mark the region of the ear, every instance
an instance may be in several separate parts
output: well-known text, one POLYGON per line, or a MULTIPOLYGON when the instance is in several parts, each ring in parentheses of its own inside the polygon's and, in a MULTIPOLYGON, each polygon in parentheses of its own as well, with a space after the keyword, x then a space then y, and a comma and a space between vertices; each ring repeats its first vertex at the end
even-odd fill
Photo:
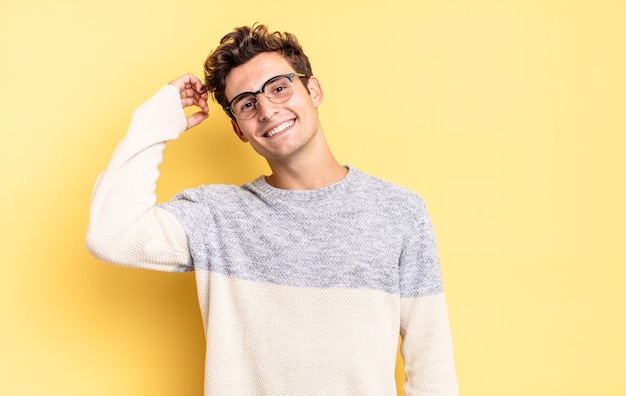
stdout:
POLYGON ((231 119, 231 124, 233 129, 235 133, 242 142, 248 142, 248 140, 243 133, 239 127, 236 121, 237 120, 231 119))
POLYGON ((323 99, 323 91, 321 85, 319 81, 315 76, 311 76, 308 80, 308 84, 307 86, 314 105, 316 108, 322 103, 323 99))

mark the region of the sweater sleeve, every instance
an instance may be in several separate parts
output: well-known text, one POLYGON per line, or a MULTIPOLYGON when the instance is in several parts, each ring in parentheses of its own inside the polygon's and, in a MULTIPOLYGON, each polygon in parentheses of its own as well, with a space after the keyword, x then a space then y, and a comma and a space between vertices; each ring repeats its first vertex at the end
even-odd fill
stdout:
POLYGON ((401 351, 404 362, 405 376, 404 392, 406 396, 447 396, 458 395, 458 391, 447 308, 442 282, 437 249, 432 224, 422 200, 418 205, 416 225, 409 238, 401 263, 401 283, 403 290, 401 301, 401 351))
POLYGON ((185 233, 181 225, 173 215, 156 206, 156 181, 159 175, 158 169, 166 141, 176 139, 186 128, 186 119, 176 87, 167 85, 133 112, 129 128, 126 135, 117 146, 107 167, 97 178, 92 194, 86 238, 87 249, 95 258, 115 264, 164 271, 180 272, 192 270, 189 250, 185 233))
POLYGON ((404 360, 405 376, 404 392, 406 396, 449 396, 458 395, 458 391, 445 297, 443 293, 434 295, 414 298, 402 298, 401 307, 402 312, 401 351, 404 360))

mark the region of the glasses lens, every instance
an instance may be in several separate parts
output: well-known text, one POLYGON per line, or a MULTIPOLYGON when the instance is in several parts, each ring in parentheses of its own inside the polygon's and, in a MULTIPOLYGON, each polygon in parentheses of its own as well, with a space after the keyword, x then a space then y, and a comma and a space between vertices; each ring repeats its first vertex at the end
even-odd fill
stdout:
POLYGON ((279 76, 272 79, 266 83, 264 90, 266 97, 273 103, 282 103, 288 100, 291 96, 293 92, 293 88, 292 81, 288 77, 284 76, 279 76))
POLYGON ((232 102, 231 107, 232 111, 236 117, 243 120, 248 119, 253 117, 256 112, 257 108, 257 100, 256 96, 251 93, 247 93, 238 97, 232 102))

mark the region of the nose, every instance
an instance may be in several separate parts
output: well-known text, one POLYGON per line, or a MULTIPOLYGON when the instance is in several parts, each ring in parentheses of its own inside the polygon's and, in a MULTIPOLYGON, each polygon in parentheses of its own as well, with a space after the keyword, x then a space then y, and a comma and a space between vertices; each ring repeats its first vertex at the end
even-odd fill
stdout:
POLYGON ((264 93, 257 94, 257 115, 260 120, 271 120, 274 116, 274 115, 278 113, 278 105, 272 102, 266 97, 264 93))

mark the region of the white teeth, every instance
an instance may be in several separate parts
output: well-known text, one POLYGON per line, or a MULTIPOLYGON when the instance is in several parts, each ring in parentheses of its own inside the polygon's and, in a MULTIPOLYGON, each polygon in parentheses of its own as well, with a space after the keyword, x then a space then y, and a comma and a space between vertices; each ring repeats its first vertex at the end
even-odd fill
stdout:
POLYGON ((269 131, 265 134, 266 137, 270 137, 275 135, 281 132, 290 127, 294 124, 293 120, 286 122, 269 131))

